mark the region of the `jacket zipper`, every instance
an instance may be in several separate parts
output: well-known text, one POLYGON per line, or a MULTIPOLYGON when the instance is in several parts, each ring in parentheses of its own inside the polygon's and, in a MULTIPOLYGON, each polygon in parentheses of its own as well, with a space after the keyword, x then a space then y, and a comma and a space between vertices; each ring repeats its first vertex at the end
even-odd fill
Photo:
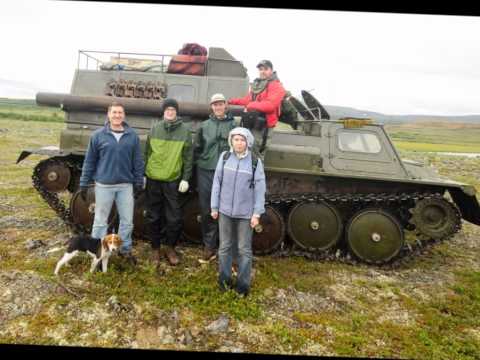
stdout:
POLYGON ((232 218, 233 216, 233 211, 234 201, 236 186, 236 181, 238 173, 239 166, 240 164, 240 160, 242 159, 238 159, 236 171, 234 181, 233 191, 231 213, 232 218))
POLYGON ((113 134, 111 129, 111 127, 109 132, 108 132, 113 139, 114 141, 114 147, 115 147, 114 151, 114 155, 115 159, 114 162, 116 166, 117 175, 119 173, 118 168, 118 153, 117 155, 118 149, 118 145, 119 141, 117 141, 117 140, 113 134))
POLYGON ((218 130, 219 128, 219 121, 217 118, 216 136, 217 150, 217 155, 219 158, 220 154, 220 145, 218 140, 219 138, 218 130))
MULTIPOLYGON (((222 147, 223 143, 219 140, 219 137, 218 130, 220 126, 220 122, 218 119, 217 122, 217 126, 216 137, 217 151, 217 155, 219 158, 223 151, 222 147)), ((224 122, 230 121, 227 116, 222 121, 226 121, 224 122)), ((227 136, 227 144, 228 142, 228 134, 227 136)), ((226 124, 225 126, 227 126, 226 124)))
POLYGON ((121 139, 126 136, 126 129, 125 129, 123 134, 117 142, 117 140, 115 136, 111 133, 110 134, 113 138, 114 139, 115 147, 116 147, 114 152, 115 156, 115 160, 116 168, 118 174, 120 173, 118 165, 118 155, 120 143, 121 139))
POLYGON ((121 139, 125 137, 127 134, 126 130, 125 128, 123 135, 120 137, 118 143, 117 141, 117 145, 118 147, 116 152, 117 160, 116 165, 117 163, 117 171, 120 172, 119 169, 119 163, 118 158, 120 150, 121 152, 120 145, 120 141, 122 141, 121 139))

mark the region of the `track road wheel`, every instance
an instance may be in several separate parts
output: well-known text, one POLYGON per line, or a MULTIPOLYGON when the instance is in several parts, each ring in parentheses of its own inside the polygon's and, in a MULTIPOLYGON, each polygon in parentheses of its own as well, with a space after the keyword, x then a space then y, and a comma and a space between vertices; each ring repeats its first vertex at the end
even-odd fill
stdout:
POLYGON ((184 206, 184 222, 183 235, 185 239, 189 242, 200 244, 202 243, 201 218, 201 212, 197 193, 189 197, 184 206))
POLYGON ((269 205, 265 207, 265 213, 261 216, 259 224, 254 229, 253 233, 252 250, 255 255, 264 255, 273 252, 283 242, 285 235, 285 224, 282 215, 280 211, 269 205))
MULTIPOLYGON (((73 196, 70 203, 70 210, 72 218, 73 223, 81 226, 87 231, 91 231, 93 224, 94 220, 95 208, 95 195, 94 186, 90 186, 87 193, 86 200, 85 202, 80 195, 80 191, 77 191, 73 196)), ((114 225, 118 218, 115 203, 113 203, 111 211, 108 220, 108 229, 111 229, 113 225, 114 225)))
POLYGON ((291 209, 288 218, 288 232, 293 241, 302 248, 311 251, 321 251, 326 250, 334 246, 338 241, 342 234, 343 228, 342 220, 338 211, 332 206, 324 202, 314 203, 316 202, 301 202, 291 209))
POLYGON ((136 200, 135 198, 134 211, 134 216, 133 220, 134 226, 133 233, 134 237, 139 238, 145 238, 145 225, 144 221, 145 211, 145 199, 146 195, 143 191, 136 200))
POLYGON ((392 214, 380 209, 365 209, 354 214, 347 226, 346 233, 348 245, 353 254, 362 260, 368 263, 380 264, 388 262, 397 255, 404 245, 404 232, 398 220, 392 214))

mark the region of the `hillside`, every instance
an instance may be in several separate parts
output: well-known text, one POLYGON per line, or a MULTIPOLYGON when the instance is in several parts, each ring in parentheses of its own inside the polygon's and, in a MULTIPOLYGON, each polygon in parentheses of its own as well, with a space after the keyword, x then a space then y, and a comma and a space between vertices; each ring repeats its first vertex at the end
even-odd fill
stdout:
POLYGON ((334 118, 339 118, 348 116, 359 117, 365 117, 374 119, 379 122, 386 123, 399 123, 422 122, 451 122, 480 124, 480 115, 449 116, 417 114, 405 115, 391 115, 365 110, 361 110, 349 107, 326 105, 325 107, 333 119, 334 118))

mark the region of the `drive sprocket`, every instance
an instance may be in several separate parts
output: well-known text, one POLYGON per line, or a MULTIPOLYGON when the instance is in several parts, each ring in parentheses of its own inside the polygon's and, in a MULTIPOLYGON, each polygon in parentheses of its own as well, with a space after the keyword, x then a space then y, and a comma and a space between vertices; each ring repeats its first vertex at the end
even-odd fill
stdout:
POLYGON ((438 197, 425 198, 417 202, 415 206, 411 211, 412 215, 410 221, 415 227, 418 233, 436 240, 443 240, 448 238, 460 230, 461 226, 461 216, 457 207, 446 199, 438 196, 438 197))

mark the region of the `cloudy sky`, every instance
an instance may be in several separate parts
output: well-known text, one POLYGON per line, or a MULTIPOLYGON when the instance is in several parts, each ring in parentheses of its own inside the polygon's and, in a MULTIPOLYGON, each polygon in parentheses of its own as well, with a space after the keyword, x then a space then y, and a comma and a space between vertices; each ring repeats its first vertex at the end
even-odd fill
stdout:
POLYGON ((206 46, 224 47, 247 67, 251 80, 258 75, 255 66, 261 58, 271 59, 285 87, 298 95, 302 89, 310 90, 323 104, 346 106, 389 114, 421 114, 454 115, 480 114, 480 17, 372 13, 308 10, 244 8, 142 4, 2 0, 0 6, 1 57, 0 62, 0 97, 30 97, 37 91, 69 92, 79 49, 174 54, 187 42, 196 42, 206 46))

